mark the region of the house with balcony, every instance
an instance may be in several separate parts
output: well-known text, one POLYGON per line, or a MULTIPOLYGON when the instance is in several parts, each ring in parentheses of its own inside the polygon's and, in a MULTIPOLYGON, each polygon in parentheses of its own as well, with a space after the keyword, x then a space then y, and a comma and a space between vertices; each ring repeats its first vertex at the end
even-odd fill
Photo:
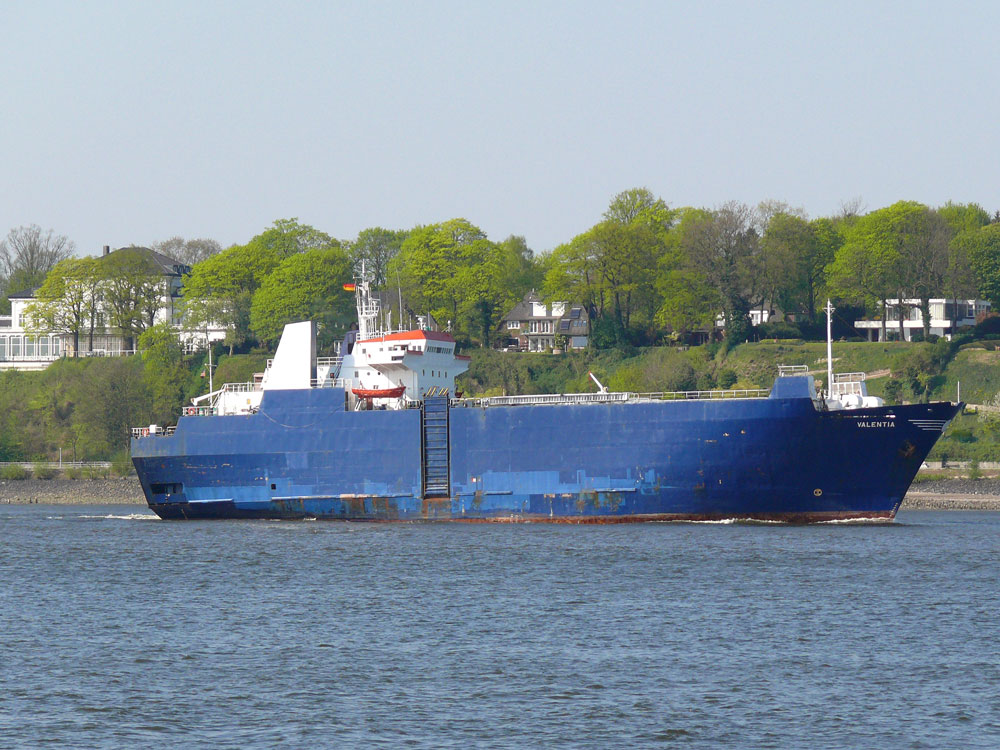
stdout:
MULTIPOLYGON (((965 326, 974 326, 980 317, 991 311, 991 303, 985 300, 969 299, 934 298, 930 301, 930 331, 932 335, 949 337, 955 333, 958 328, 965 326)), ((905 341, 912 340, 914 332, 923 333, 923 319, 920 309, 920 299, 902 299, 895 298, 887 300, 885 324, 885 336, 898 339, 901 317, 905 341)), ((883 321, 879 319, 865 319, 854 322, 854 327, 865 334, 869 341, 883 341, 883 321)))
MULTIPOLYGON (((31 325, 29 307, 36 300, 37 287, 9 295, 12 315, 0 317, 0 369, 41 370, 60 357, 120 356, 134 353, 134 344, 127 335, 113 327, 108 309, 99 302, 95 307, 93 319, 81 330, 75 348, 73 334, 63 331, 51 331, 41 332, 31 325)), ((158 305, 153 316, 152 324, 167 322, 177 330, 178 337, 187 350, 204 348, 209 341, 219 341, 225 337, 225 330, 217 324, 192 331, 185 327, 180 299, 183 275, 191 271, 188 266, 148 248, 134 248, 147 256, 160 278, 157 293, 158 305)), ((105 246, 101 260, 112 256, 114 252, 105 246)))
POLYGON ((542 352, 559 349, 582 349, 587 346, 590 330, 589 314, 583 305, 560 302, 546 303, 532 290, 502 319, 499 339, 505 348, 515 348, 522 351, 542 352))
POLYGON ((0 316, 0 369, 41 370, 63 355, 64 351, 63 338, 60 334, 34 335, 28 330, 26 307, 33 301, 36 288, 9 295, 11 306, 11 314, 0 316))

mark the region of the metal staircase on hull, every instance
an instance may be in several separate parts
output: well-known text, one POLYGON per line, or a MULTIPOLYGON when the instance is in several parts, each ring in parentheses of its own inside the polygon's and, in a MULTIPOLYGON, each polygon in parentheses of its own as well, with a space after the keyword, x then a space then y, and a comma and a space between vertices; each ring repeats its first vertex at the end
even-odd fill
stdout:
POLYGON ((422 410, 422 450, 423 472, 423 493, 425 498, 450 496, 449 435, 449 399, 446 395, 445 396, 425 397, 422 410))

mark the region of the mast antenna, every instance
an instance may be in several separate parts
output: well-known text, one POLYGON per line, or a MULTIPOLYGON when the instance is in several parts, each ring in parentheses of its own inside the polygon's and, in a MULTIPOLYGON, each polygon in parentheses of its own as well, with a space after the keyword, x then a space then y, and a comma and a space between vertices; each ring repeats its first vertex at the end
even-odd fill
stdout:
POLYGON ((833 374, 832 341, 832 315, 835 309, 832 304, 829 298, 825 308, 827 319, 827 384, 826 389, 828 398, 832 396, 833 374))

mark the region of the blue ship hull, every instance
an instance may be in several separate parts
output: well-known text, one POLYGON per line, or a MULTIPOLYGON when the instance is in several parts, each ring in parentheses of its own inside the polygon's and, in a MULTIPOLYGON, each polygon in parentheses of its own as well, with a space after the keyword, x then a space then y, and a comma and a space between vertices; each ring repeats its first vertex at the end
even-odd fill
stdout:
POLYGON ((944 403, 824 411, 815 408, 806 378, 779 378, 769 398, 502 406, 448 406, 441 398, 440 433, 435 437, 430 407, 392 411, 346 411, 344 391, 338 388, 266 391, 257 413, 240 416, 182 416, 174 433, 133 439, 132 458, 151 509, 164 519, 251 518, 284 519, 316 518, 375 521, 543 521, 601 523, 655 520, 753 519, 798 522, 856 519, 892 519, 924 458, 960 406, 944 403))

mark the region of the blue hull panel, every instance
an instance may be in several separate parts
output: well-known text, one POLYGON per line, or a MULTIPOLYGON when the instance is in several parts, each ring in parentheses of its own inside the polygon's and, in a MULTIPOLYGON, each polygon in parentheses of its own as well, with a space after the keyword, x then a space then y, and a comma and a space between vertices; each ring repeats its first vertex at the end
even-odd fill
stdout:
POLYGON ((343 390, 266 391, 257 414, 227 417, 182 417, 174 434, 133 440, 133 460, 151 508, 163 518, 324 518, 350 520, 553 521, 582 523, 739 518, 796 521, 892 518, 923 459, 958 406, 944 403, 821 413, 789 377, 769 398, 452 408, 448 418, 450 492, 425 498, 421 410, 346 412, 343 390))

